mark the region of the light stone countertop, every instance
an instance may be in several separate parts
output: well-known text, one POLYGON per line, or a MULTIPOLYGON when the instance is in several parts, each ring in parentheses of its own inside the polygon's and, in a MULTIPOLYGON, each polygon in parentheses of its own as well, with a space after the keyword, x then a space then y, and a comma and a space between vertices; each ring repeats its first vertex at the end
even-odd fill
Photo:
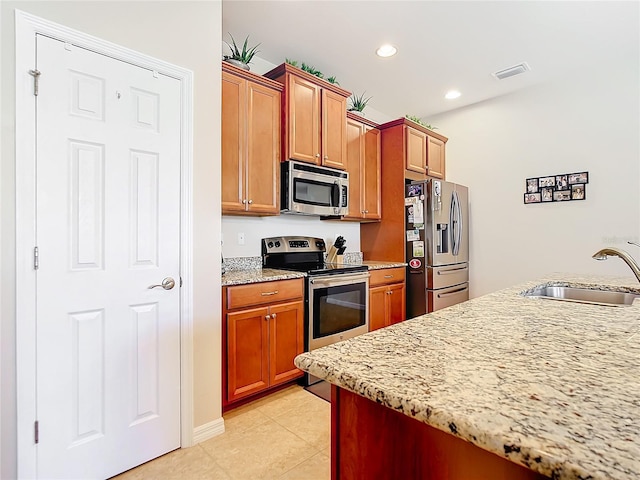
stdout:
POLYGON ((222 286, 240 285, 278 280, 283 280, 301 278, 306 277, 306 273, 300 272, 266 268, 260 268, 258 269, 234 270, 226 272, 222 277, 222 286))
MULTIPOLYGON (((227 271, 222 277, 222 287, 230 286, 289 279, 302 278, 308 276, 303 272, 266 268, 254 268, 252 269, 243 269, 227 271)), ((366 265, 371 270, 407 266, 403 263, 365 261, 366 262, 352 262, 348 265, 366 265)))
POLYGON ((632 306, 614 307, 524 297, 520 293, 541 284, 587 285, 597 289, 601 285, 614 286, 617 290, 640 293, 640 286, 635 278, 599 277, 554 274, 546 278, 499 291, 448 308, 300 355, 294 360, 298 367, 314 375, 465 440, 554 479, 640 479, 640 298, 632 306))

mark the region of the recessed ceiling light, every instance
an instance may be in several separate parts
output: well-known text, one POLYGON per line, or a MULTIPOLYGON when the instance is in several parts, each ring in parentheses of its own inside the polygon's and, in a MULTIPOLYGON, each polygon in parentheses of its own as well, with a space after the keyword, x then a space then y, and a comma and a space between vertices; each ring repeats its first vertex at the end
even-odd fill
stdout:
POLYGON ((448 99, 455 99, 461 96, 461 94, 459 91, 455 90, 450 90, 445 94, 445 98, 448 99))
POLYGON ((389 57, 395 55, 397 52, 397 48, 392 45, 388 44, 386 44, 381 46, 376 50, 376 54, 381 57, 389 57))

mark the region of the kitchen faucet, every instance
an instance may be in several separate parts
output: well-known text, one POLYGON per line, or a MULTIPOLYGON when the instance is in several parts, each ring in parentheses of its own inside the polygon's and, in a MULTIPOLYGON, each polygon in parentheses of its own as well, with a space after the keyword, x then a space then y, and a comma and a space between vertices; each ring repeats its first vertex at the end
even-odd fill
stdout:
MULTIPOLYGON (((640 266, 636 262, 631 255, 624 251, 613 247, 607 247, 596 252, 592 257, 597 260, 606 260, 610 256, 617 256, 623 260, 631 269, 640 283, 640 266)), ((636 243, 630 242, 629 243, 636 245, 636 243)))

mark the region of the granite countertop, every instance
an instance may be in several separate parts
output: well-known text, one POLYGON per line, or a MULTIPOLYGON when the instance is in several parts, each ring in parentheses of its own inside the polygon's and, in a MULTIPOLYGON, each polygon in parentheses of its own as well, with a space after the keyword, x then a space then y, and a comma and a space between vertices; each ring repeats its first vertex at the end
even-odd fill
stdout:
POLYGON ((597 289, 599 285, 615 286, 618 290, 640 293, 640 284, 633 278, 593 277, 569 275, 554 275, 544 279, 509 288, 298 356, 295 361, 298 367, 333 384, 361 395, 554 479, 623 479, 640 478, 640 298, 632 306, 612 307, 524 297, 520 293, 541 284, 588 285, 597 289))
POLYGON ((301 278, 306 277, 306 273, 300 272, 266 268, 257 269, 235 270, 226 272, 222 277, 222 286, 240 285, 278 280, 283 280, 301 278))
POLYGON ((363 262, 354 263, 352 264, 365 265, 371 270, 383 269, 399 267, 406 267, 408 263, 397 262, 393 262, 371 261, 361 261, 363 262))
MULTIPOLYGON (((302 278, 307 276, 305 272, 300 272, 267 268, 252 268, 248 269, 231 270, 222 275, 222 286, 230 286, 289 279, 302 278)), ((363 262, 350 262, 349 265, 364 265, 368 266, 369 270, 389 268, 406 266, 406 263, 365 261, 363 262)))

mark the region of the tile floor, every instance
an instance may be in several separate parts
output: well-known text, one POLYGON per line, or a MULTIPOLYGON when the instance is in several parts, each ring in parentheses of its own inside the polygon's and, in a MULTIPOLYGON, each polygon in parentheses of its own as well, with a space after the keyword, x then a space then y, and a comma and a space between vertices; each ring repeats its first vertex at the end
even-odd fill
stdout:
POLYGON ((190 448, 177 450, 113 478, 119 480, 161 479, 166 480, 242 480, 265 479, 296 480, 330 480, 330 404, 296 385, 233 410, 224 415, 225 433, 190 448))

